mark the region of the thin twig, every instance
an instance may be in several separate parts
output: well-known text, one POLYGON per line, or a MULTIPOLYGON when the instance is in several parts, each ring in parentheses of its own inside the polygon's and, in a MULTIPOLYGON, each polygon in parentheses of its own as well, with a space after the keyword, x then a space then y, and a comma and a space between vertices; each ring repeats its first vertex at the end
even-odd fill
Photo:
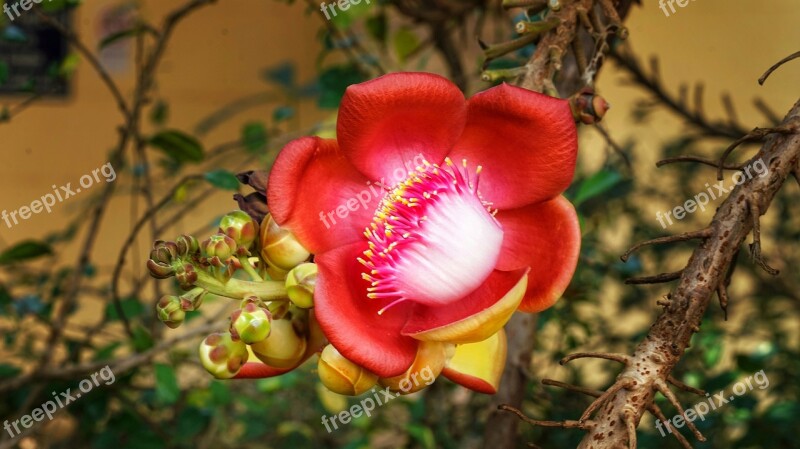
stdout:
POLYGON ((629 249, 620 257, 623 262, 627 262, 627 261, 632 253, 645 246, 678 242, 700 239, 705 239, 709 237, 712 231, 711 228, 706 228, 696 231, 692 231, 670 236, 662 237, 638 243, 629 249))

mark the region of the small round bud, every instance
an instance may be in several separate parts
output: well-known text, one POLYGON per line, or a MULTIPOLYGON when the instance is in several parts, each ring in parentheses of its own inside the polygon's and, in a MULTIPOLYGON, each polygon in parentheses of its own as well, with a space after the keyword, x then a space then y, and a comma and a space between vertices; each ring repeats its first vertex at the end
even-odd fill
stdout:
POLYGON ((201 251, 207 262, 215 266, 220 266, 224 265, 226 261, 236 253, 237 245, 233 239, 226 235, 218 232, 210 237, 201 244, 201 251))
POLYGON ((220 221, 219 228, 219 232, 224 234, 233 239, 241 250, 249 250, 258 236, 258 223, 245 212, 240 210, 237 210, 224 215, 220 221))
POLYGON ((320 355, 318 366, 318 375, 323 385, 330 390, 336 393, 344 395, 353 396, 360 395, 375 386, 378 380, 378 376, 364 368, 352 362, 344 357, 334 346, 329 344, 325 347, 320 355))
POLYGON ((205 338, 199 348, 199 354, 203 367, 216 378, 221 379, 228 379, 234 377, 246 362, 249 356, 245 343, 239 340, 234 340, 230 333, 214 333, 205 338))
POLYGON ((288 296, 292 303, 298 307, 307 309, 314 306, 314 292, 318 274, 318 268, 316 264, 312 263, 303 263, 292 269, 288 274, 285 281, 285 285, 288 296))
POLYGON ((260 241, 261 255, 263 259, 276 268, 288 271, 308 259, 310 255, 309 251, 303 247, 292 233, 289 230, 280 228, 269 213, 264 219, 261 225, 260 234, 260 241))
POLYGON ((231 317, 231 322, 230 331, 232 335, 236 336, 246 344, 253 344, 262 341, 268 337, 271 329, 272 315, 267 309, 260 307, 253 302, 247 302, 242 308, 234 312, 231 317))
POLYGON ((156 306, 158 318, 167 326, 172 329, 179 327, 183 322, 185 318, 185 313, 181 306, 181 301, 179 297, 171 295, 164 295, 159 301, 156 306))
POLYGON ((271 331, 269 337, 250 346, 254 354, 262 361, 266 364, 272 367, 282 369, 293 368, 302 360, 307 346, 307 340, 302 336, 298 335, 293 326, 291 321, 286 319, 272 320, 271 331))

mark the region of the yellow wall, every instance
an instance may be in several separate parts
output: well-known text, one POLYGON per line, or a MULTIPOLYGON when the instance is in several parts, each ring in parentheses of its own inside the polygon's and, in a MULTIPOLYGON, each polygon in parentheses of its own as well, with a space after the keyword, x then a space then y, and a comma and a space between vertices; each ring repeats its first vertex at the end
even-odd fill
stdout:
MULTIPOLYGON (((760 74, 774 62, 798 49, 800 9, 797 0, 696 0, 670 17, 665 17, 654 0, 645 0, 645 8, 635 8, 628 22, 633 48, 641 55, 659 54, 663 78, 672 90, 681 82, 700 80, 706 84, 708 116, 720 116, 719 93, 726 91, 733 93, 742 120, 748 127, 764 124, 750 102, 758 94, 782 114, 799 95, 800 63, 792 63, 775 74, 763 88, 755 83, 760 74)), ((317 35, 321 23, 316 15, 307 16, 301 1, 291 7, 277 1, 255 0, 222 0, 196 13, 179 27, 159 73, 158 92, 171 103, 170 126, 191 130, 198 120, 231 99, 265 90, 266 85, 258 76, 260 69, 290 58, 297 63, 301 80, 312 76, 318 48, 317 35)), ((79 177, 107 162, 107 155, 115 141, 120 118, 111 97, 87 63, 81 62, 69 100, 40 102, 7 124, 0 124, 0 147, 3 157, 0 170, 0 209, 16 209, 49 192, 52 184, 76 183, 79 177)), ((631 125, 629 109, 641 91, 620 84, 621 77, 610 64, 602 74, 598 89, 614 106, 605 123, 619 142, 632 133, 640 139, 635 153, 641 164, 636 175, 640 182, 653 182, 653 169, 659 143, 681 131, 680 122, 662 112, 644 125, 631 125)), ((56 207, 55 213, 37 215, 10 230, 0 221, 0 246, 60 228, 63 219, 86 197, 78 196, 56 207)), ((114 254, 98 255, 99 261, 111 262, 129 228, 129 203, 117 200, 111 212, 117 223, 104 226, 100 240, 103 247, 115 248, 114 254)), ((87 42, 97 42, 97 12, 113 2, 89 0, 81 7, 76 24, 87 42)), ((267 119, 270 108, 258 107, 203 139, 207 146, 235 139, 242 123, 248 119, 267 119)), ((582 152, 586 171, 599 166, 602 142, 593 134, 586 134, 582 152)), ((221 193, 197 214, 206 220, 232 206, 227 193, 221 193)), ((184 0, 145 0, 146 16, 156 19, 184 0)), ((125 93, 131 91, 131 76, 116 75, 125 93)), ((306 124, 317 114, 304 107, 306 124)), ((658 173, 667 178, 669 168, 658 173)))

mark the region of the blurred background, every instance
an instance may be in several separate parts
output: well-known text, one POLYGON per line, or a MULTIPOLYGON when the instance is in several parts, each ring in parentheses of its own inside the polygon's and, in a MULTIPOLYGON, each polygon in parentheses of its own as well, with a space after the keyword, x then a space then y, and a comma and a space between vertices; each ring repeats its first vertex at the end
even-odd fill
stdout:
MULTIPOLYGON (((207 333, 226 327, 220 313, 230 306, 219 301, 175 331, 166 328, 155 318, 154 305, 161 295, 178 291, 174 284, 151 280, 144 265, 154 239, 173 239, 181 233, 209 235, 221 215, 237 207, 232 194, 249 192, 232 175, 248 169, 267 169, 284 142, 305 134, 331 135, 338 103, 346 86, 391 71, 431 71, 458 81, 468 95, 492 86, 480 78, 484 56, 478 43, 510 40, 520 13, 488 0, 364 2, 328 22, 315 5, 300 1, 218 0, 173 20, 188 0, 54 1, 0 21, 0 208, 12 212, 69 183, 75 190, 83 176, 110 163, 114 180, 105 171, 72 197, 18 223, 0 221, 0 420, 15 420, 51 397, 108 363, 117 378, 14 439, 3 431, 0 447, 42 448, 323 447, 482 448, 492 400, 442 380, 427 390, 392 402, 375 415, 328 434, 319 417, 345 409, 348 400, 319 387, 314 362, 279 378, 232 382, 212 381, 197 361, 196 346, 207 333), (124 154, 118 150, 127 123, 103 75, 112 80, 121 97, 142 99, 142 116, 124 154), (148 61, 166 35, 169 39, 159 63, 148 73, 148 61), (69 43, 76 37, 95 61, 69 43), (137 95, 142 78, 147 81, 148 95, 137 95), (172 144, 151 144, 156 135, 172 144)), ((655 216, 690 199, 715 180, 715 168, 694 164, 655 165, 658 160, 688 153, 713 160, 734 140, 756 126, 774 125, 798 99, 800 64, 787 64, 760 87, 756 80, 770 65, 798 50, 800 10, 797 0, 697 0, 667 17, 654 0, 633 7, 625 21, 630 36, 602 68, 595 90, 613 105, 601 127, 582 126, 578 174, 568 194, 579 209, 584 240, 578 272, 563 300, 537 318, 537 334, 523 410, 536 419, 577 419, 590 401, 587 397, 540 384, 547 377, 599 390, 608 385, 619 370, 612 362, 588 361, 561 368, 556 361, 574 350, 629 353, 661 310, 654 303, 669 287, 624 285, 625 278, 681 269, 691 253, 691 244, 646 249, 623 265, 618 256, 638 240, 700 228, 713 216, 714 206, 663 229, 655 216)), ((762 221, 765 257, 781 274, 775 278, 756 268, 743 250, 731 288, 727 322, 715 306, 674 375, 690 385, 716 393, 763 369, 770 387, 751 391, 696 424, 709 440, 695 448, 797 448, 796 425, 800 410, 796 373, 800 371, 800 294, 797 205, 799 185, 788 183, 762 221)), ((520 426, 520 441, 548 448, 576 446, 581 432, 520 426)), ((639 427, 640 447, 681 447, 676 440, 661 437, 648 416, 639 427)), ((534 49, 530 45, 491 63, 490 69, 524 64, 534 49)), ((756 147, 739 148, 733 159, 746 160, 756 147)))

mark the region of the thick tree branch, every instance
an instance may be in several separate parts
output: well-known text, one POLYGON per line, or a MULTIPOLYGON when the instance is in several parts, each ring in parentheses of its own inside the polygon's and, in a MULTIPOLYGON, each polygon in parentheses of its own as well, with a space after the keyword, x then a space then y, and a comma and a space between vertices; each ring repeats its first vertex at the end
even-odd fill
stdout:
MULTIPOLYGON (((673 369, 688 346, 692 334, 698 330, 703 317, 714 294, 725 281, 739 249, 753 229, 754 221, 753 210, 766 211, 776 194, 796 168, 800 157, 800 134, 770 136, 756 156, 767 162, 770 176, 754 178, 735 188, 718 210, 709 226, 710 234, 694 252, 680 278, 679 284, 657 320, 631 357, 633 361, 619 374, 619 379, 635 379, 617 390, 604 407, 600 408, 593 421, 597 424, 589 429, 579 448, 616 448, 628 446, 631 438, 628 425, 620 416, 631 416, 637 425, 646 410, 652 405, 655 391, 663 391, 673 369)), ((783 126, 790 127, 800 123, 800 101, 797 102, 783 121, 783 126)))

